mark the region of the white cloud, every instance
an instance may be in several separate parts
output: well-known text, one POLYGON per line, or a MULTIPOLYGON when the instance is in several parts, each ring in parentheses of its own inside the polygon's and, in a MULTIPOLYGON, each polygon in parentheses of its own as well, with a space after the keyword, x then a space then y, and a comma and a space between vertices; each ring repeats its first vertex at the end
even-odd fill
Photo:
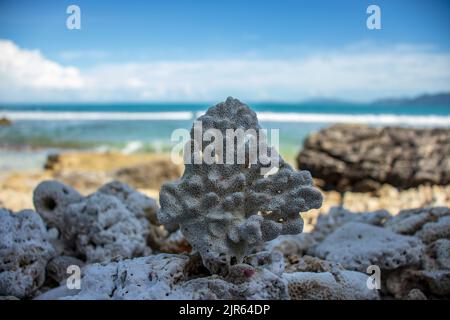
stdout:
POLYGON ((267 100, 296 101, 313 97, 335 97, 344 99, 367 100, 388 96, 413 95, 428 92, 450 91, 450 54, 418 49, 412 46, 404 46, 402 50, 349 51, 309 54, 300 58, 280 59, 255 58, 177 61, 156 61, 144 63, 128 63, 99 65, 81 70, 70 67, 65 67, 44 58, 39 52, 20 49, 9 41, 0 41, 0 92, 4 100, 34 100, 109 101, 209 101, 221 100, 230 94, 245 100, 267 100))
POLYGON ((71 67, 64 67, 43 57, 39 51, 33 50, 33 51, 21 49, 10 41, 0 41, 0 83, 2 91, 9 88, 16 89, 23 89, 24 95, 28 89, 52 90, 78 89, 83 87, 83 80, 78 69, 71 67))

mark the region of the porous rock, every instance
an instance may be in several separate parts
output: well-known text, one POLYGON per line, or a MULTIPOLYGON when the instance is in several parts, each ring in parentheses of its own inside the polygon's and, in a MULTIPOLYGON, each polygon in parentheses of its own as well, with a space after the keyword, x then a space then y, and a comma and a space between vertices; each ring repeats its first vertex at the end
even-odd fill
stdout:
POLYGON ((199 268, 190 266, 191 258, 185 255, 158 254, 151 256, 106 263, 89 265, 82 269, 81 290, 67 290, 64 286, 48 291, 36 299, 143 299, 274 299, 289 299, 286 282, 279 276, 271 272, 266 268, 254 267, 250 265, 236 265, 231 268, 227 277, 221 277, 217 275, 192 275, 190 272, 199 268))
POLYGON ((417 289, 412 289, 408 294, 406 297, 406 300, 427 300, 427 298, 423 292, 421 290, 417 289))
POLYGON ((390 213, 384 210, 380 210, 371 212, 353 212, 342 207, 332 207, 327 214, 322 214, 317 218, 317 222, 311 235, 315 240, 320 242, 328 235, 341 226, 349 222, 355 222, 378 226, 382 226, 386 220, 391 217, 390 213))
POLYGON ((368 275, 359 272, 346 270, 340 265, 335 263, 306 255, 298 259, 285 270, 288 272, 283 274, 283 278, 287 280, 291 299, 296 300, 303 300, 307 299, 320 300, 325 300, 374 299, 380 299, 377 290, 369 289, 367 286, 368 275))
POLYGON ((450 217, 450 208, 446 207, 432 207, 428 208, 421 208, 402 210, 396 215, 387 220, 384 224, 386 228, 400 234, 411 235, 417 235, 424 241, 428 243, 440 238, 449 238, 448 217, 450 217))
POLYGON ((324 188, 332 189, 340 191, 353 191, 362 192, 373 191, 379 188, 382 184, 386 183, 401 189, 409 188, 424 184, 445 185, 450 183, 450 133, 450 129, 424 129, 393 127, 371 127, 364 125, 344 125, 332 126, 308 137, 304 144, 304 148, 297 157, 298 168, 310 171, 314 177, 325 181, 324 188))
POLYGON ((128 193, 126 187, 119 187, 115 185, 107 185, 100 191, 85 197, 81 196, 69 187, 54 181, 44 181, 36 188, 34 194, 34 201, 36 209, 42 216, 59 230, 65 245, 69 250, 74 250, 77 256, 88 262, 96 262, 105 261, 115 258, 127 258, 144 255, 149 250, 145 243, 149 230, 149 223, 145 216, 145 209, 149 207, 147 203, 133 193, 128 193), (140 200, 135 203, 129 203, 129 197, 140 200))
POLYGON ((413 289, 418 289, 425 293, 432 298, 447 297, 450 293, 450 270, 420 270, 412 268, 413 269, 400 269, 388 274, 386 281, 386 287, 391 294, 396 298, 407 298, 409 292, 413 289))
POLYGON ((53 248, 47 238, 47 231, 41 218, 37 213, 30 210, 25 210, 17 213, 13 213, 5 209, 0 209, 0 296, 13 296, 21 298, 32 296, 35 291, 44 283, 45 277, 45 269, 48 261, 55 253, 53 248))
POLYGON ((46 273, 47 277, 52 279, 58 283, 59 283, 65 279, 69 276, 68 269, 71 266, 77 266, 80 268, 84 266, 84 262, 74 257, 68 256, 56 256, 49 261, 46 268, 46 273))
POLYGON ((159 208, 155 200, 135 190, 128 185, 124 183, 118 181, 114 181, 104 185, 98 189, 98 192, 109 195, 114 196, 126 205, 127 209, 131 211, 139 219, 145 218, 155 225, 158 224, 156 214, 159 208))
MULTIPOLYGON (((251 248, 275 238, 281 234, 296 234, 302 232, 303 224, 299 212, 321 207, 322 197, 319 191, 312 187, 312 177, 307 171, 296 171, 283 161, 274 148, 267 148, 267 158, 278 159, 279 167, 275 174, 261 174, 261 168, 270 171, 270 163, 264 164, 261 157, 253 164, 248 140, 245 145, 245 164, 237 164, 237 150, 227 150, 226 137, 226 129, 239 129, 252 131, 250 140, 255 137, 262 145, 268 147, 265 138, 259 131, 260 127, 255 113, 248 106, 233 98, 228 98, 226 101, 210 108, 204 115, 197 119, 203 125, 199 135, 201 140, 208 129, 218 129, 223 135, 222 145, 224 150, 222 156, 229 152, 234 155, 234 164, 213 163, 208 165, 204 160, 198 165, 192 160, 208 151, 209 144, 202 143, 202 150, 195 150, 195 144, 200 144, 196 136, 195 125, 191 131, 191 162, 185 165, 185 170, 181 180, 163 185, 160 192, 161 209, 157 216, 162 224, 179 224, 183 233, 193 248, 201 254, 204 264, 213 273, 226 273, 231 263, 240 263, 251 248)), ((221 157, 217 150, 214 156, 221 157)))
POLYGON ((347 269, 366 272, 368 266, 373 265, 377 265, 383 270, 391 270, 401 267, 419 265, 424 251, 424 246, 420 240, 415 237, 406 236, 397 234, 383 228, 361 223, 353 222, 349 222, 340 227, 328 236, 316 247, 311 251, 317 256, 321 258, 342 264, 347 269))
POLYGON ((445 216, 436 221, 426 223, 416 234, 422 241, 426 243, 430 243, 435 241, 439 239, 450 239, 450 216, 445 216))

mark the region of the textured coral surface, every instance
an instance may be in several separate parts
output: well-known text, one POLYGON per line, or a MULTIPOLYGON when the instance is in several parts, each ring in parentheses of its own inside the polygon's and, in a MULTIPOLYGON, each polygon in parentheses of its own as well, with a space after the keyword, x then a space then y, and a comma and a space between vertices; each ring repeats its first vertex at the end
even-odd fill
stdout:
MULTIPOLYGON (((163 185, 160 194, 161 209, 158 216, 162 224, 179 224, 183 233, 192 246, 200 253, 206 266, 214 273, 226 272, 228 266, 234 263, 240 263, 251 248, 265 241, 271 240, 282 234, 296 234, 302 232, 303 222, 299 213, 320 207, 322 202, 321 193, 313 187, 311 175, 306 171, 296 171, 283 161, 274 148, 267 148, 266 157, 277 160, 279 167, 275 174, 262 175, 260 170, 271 166, 261 156, 253 163, 252 145, 248 141, 240 147, 245 150, 245 164, 238 163, 239 148, 228 148, 226 133, 227 129, 241 129, 256 138, 263 146, 268 146, 265 136, 259 132, 260 127, 255 112, 237 99, 229 98, 224 102, 212 107, 196 121, 201 122, 203 135, 209 129, 220 130, 223 136, 222 146, 224 151, 221 155, 217 150, 215 156, 233 154, 235 160, 233 164, 214 163, 186 164, 184 174, 180 180, 163 185)), ((197 152, 192 146, 191 160, 196 156, 209 152, 208 145, 203 142, 201 152, 197 152)), ((199 143, 194 126, 191 132, 192 145, 199 143)))
POLYGON ((4 209, 0 209, 0 296, 7 296, 26 297, 31 295, 43 284, 45 277, 45 269, 48 261, 55 253, 53 248, 48 240, 46 228, 40 216, 36 213, 30 210, 25 210, 18 213, 13 213, 4 209))

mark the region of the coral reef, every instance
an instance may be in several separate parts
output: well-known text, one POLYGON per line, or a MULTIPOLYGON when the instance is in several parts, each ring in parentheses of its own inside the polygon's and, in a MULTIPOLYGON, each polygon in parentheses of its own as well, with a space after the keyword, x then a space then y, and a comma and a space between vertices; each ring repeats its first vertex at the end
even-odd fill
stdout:
POLYGON ((390 127, 374 128, 362 125, 335 125, 310 136, 306 140, 303 149, 297 157, 298 168, 309 170, 314 177, 325 180, 324 187, 340 191, 350 190, 363 192, 378 189, 382 184, 386 183, 401 189, 413 187, 423 184, 446 185, 450 183, 450 134, 450 129, 421 129, 390 127))
POLYGON ((30 210, 25 210, 17 213, 13 213, 4 209, 0 209, 0 296, 13 296, 21 298, 30 296, 44 283, 45 277, 45 270, 47 263, 53 256, 55 252, 47 237, 47 231, 41 217, 36 213, 30 210))
POLYGON ((161 209, 158 216, 162 224, 179 224, 183 233, 193 248, 201 254, 204 263, 212 273, 226 273, 231 264, 241 262, 250 249, 265 241, 271 240, 282 234, 296 234, 302 232, 303 224, 299 212, 321 207, 322 197, 319 191, 312 187, 312 176, 306 171, 296 171, 283 161, 274 148, 268 149, 267 157, 275 158, 279 165, 277 173, 270 175, 261 175, 261 169, 270 167, 262 159, 252 162, 251 148, 247 142, 241 146, 245 151, 245 164, 237 163, 237 153, 241 150, 231 150, 227 144, 227 130, 241 130, 254 138, 261 144, 267 146, 267 142, 261 133, 256 114, 248 106, 233 98, 228 98, 226 101, 210 108, 205 114, 196 120, 202 124, 200 135, 200 140, 208 129, 220 130, 223 140, 215 143, 220 143, 224 150, 221 154, 216 150, 214 156, 234 155, 233 164, 214 163, 210 164, 203 161, 196 165, 195 157, 207 153, 209 146, 203 146, 196 136, 195 124, 191 131, 191 162, 186 164, 184 174, 179 181, 162 185, 160 196, 161 209), (201 150, 194 150, 195 145, 202 145, 201 150))

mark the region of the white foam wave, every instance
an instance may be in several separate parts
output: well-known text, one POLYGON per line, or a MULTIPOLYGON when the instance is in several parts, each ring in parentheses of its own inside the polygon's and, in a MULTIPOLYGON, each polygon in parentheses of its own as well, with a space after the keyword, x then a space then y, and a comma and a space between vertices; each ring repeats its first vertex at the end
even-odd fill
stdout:
POLYGON ((190 120, 194 117, 192 112, 40 112, 42 111, 14 112, 7 111, 5 112, 0 112, 0 117, 5 117, 13 121, 16 120, 31 120, 54 121, 80 120, 85 121, 95 120, 112 121, 127 121, 150 120, 190 120))
MULTIPOLYGON (((450 126, 450 115, 405 115, 383 114, 331 114, 309 113, 294 113, 258 112, 258 120, 269 122, 314 123, 354 123, 371 124, 425 126, 442 126, 446 127, 450 126)), ((61 121, 74 120, 89 121, 87 120, 121 121, 156 120, 192 120, 205 112, 192 112, 188 111, 172 112, 52 112, 30 111, 13 112, 13 111, 0 112, 0 117, 5 117, 13 121, 18 120, 61 121)))
MULTIPOLYGON (((258 119, 261 121, 272 122, 308 123, 351 123, 372 124, 395 125, 424 126, 441 126, 445 127, 450 126, 450 115, 446 116, 430 115, 405 115, 383 114, 361 114, 357 115, 353 114, 335 114, 313 113, 263 112, 257 112, 258 119)), ((196 112, 196 117, 202 116, 205 112, 196 112)))
POLYGON ((400 125, 441 126, 450 126, 450 116, 422 115, 404 115, 382 114, 363 114, 359 115, 347 114, 325 114, 303 113, 284 113, 262 112, 258 112, 258 119, 262 121, 273 122, 293 122, 316 123, 352 123, 375 124, 396 124, 400 125))

